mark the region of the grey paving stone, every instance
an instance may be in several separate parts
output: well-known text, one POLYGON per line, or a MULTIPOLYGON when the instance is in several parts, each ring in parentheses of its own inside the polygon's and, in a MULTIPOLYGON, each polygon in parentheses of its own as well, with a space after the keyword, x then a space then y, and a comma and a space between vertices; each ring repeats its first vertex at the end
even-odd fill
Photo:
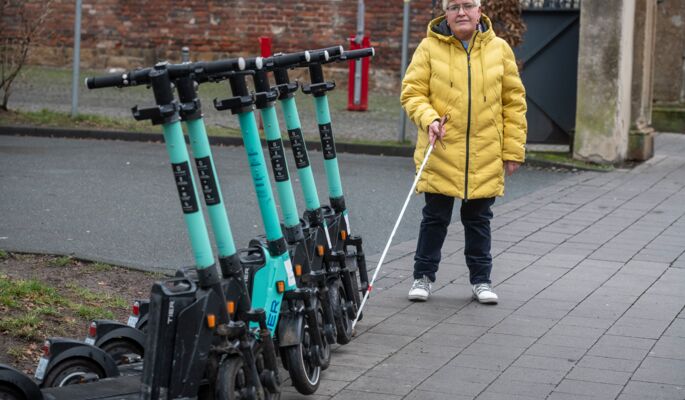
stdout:
POLYGON ((461 380, 457 377, 453 376, 447 377, 433 375, 416 388, 419 390, 430 391, 449 394, 464 395, 469 395, 474 397, 488 386, 488 384, 484 383, 465 381, 461 380))
POLYGON ((486 344, 517 347, 522 348, 526 348, 533 344, 537 339, 532 337, 526 336, 520 336, 513 334, 487 333, 475 340, 475 344, 486 344))
MULTIPOLYGON (((503 393, 491 392, 486 389, 486 390, 479 395, 475 400, 503 400, 503 393)), ((519 395, 507 394, 506 397, 507 400, 540 400, 546 398, 543 396, 531 396, 519 395)))
POLYGON ((550 394, 545 400, 598 400, 602 398, 575 394, 565 393, 555 391, 550 394))
POLYGON ((582 395, 603 398, 615 398, 619 394, 623 387, 622 385, 618 385, 585 381, 569 379, 564 379, 555 389, 556 392, 582 395))
POLYGON ((503 371, 510 365, 511 365, 516 358, 515 356, 503 357, 484 357, 479 355, 465 354, 459 354, 446 365, 448 366, 452 365, 472 368, 477 365, 479 369, 484 369, 496 371, 503 371))
POLYGON ((608 346, 623 347, 644 350, 649 350, 654 346, 655 342, 653 339, 637 338, 609 335, 605 335, 600 338, 597 344, 598 347, 603 346, 608 346))
POLYGON ((570 372, 567 377, 570 379, 619 385, 625 385, 631 377, 631 373, 627 372, 606 370, 607 369, 599 369, 576 366, 570 372))
POLYGON ((661 320, 656 320, 640 318, 636 318, 624 316, 617 321, 607 332, 608 334, 620 336, 628 336, 640 338, 658 339, 662 335, 669 324, 669 321, 661 320))
POLYGON ((361 335, 356 337, 352 340, 352 344, 356 343, 377 344, 385 345, 398 348, 402 347, 413 340, 415 338, 412 336, 389 334, 379 334, 370 332, 366 332, 361 335))
POLYGON ((538 343, 546 345, 564 346, 588 349, 592 347, 596 341, 596 338, 589 336, 571 336, 565 335, 555 334, 549 333, 546 334, 538 340, 538 343))
POLYGON ((330 399, 335 400, 356 400, 360 399, 371 400, 399 400, 403 396, 386 394, 363 392, 346 389, 342 390, 330 399))
POLYGON ((488 312, 491 310, 498 310, 494 307, 484 307, 482 313, 468 313, 458 312, 454 315, 444 321, 445 322, 453 324, 462 324, 489 327, 493 326, 506 317, 511 311, 505 312, 498 311, 492 312, 488 312))
POLYGON ((669 358, 681 360, 685 360, 685 338, 679 337, 667 336, 659 339, 656 344, 650 352, 650 356, 665 358, 669 358))
POLYGON ((664 337, 665 336, 685 337, 685 319, 682 318, 678 318, 673 320, 671 324, 664 333, 664 337))
POLYGON ((642 360, 633 360, 617 358, 595 356, 591 355, 584 355, 577 364, 579 367, 609 370, 621 372, 629 372, 631 373, 637 370, 642 360))
POLYGON ((587 349, 580 347, 575 347, 552 345, 537 343, 526 350, 525 354, 529 355, 547 357, 552 357, 561 358, 569 360, 578 360, 586 353, 587 349))
POLYGON ((557 385, 564 377, 567 371, 548 370, 515 366, 511 366, 502 373, 501 378, 505 380, 540 383, 557 385))
POLYGON ((670 400, 681 400, 685 399, 685 386, 668 385, 664 384, 637 381, 632 380, 626 385, 619 399, 630 400, 645 400, 649 399, 670 400))
POLYGON ((403 352, 400 352, 382 361, 385 364, 391 365, 397 368, 402 368, 408 365, 414 368, 426 369, 428 370, 435 371, 444 365, 450 359, 442 358, 437 358, 431 355, 420 355, 403 352))
POLYGON ((558 358, 552 357, 534 356, 523 354, 512 364, 512 366, 529 368, 534 369, 550 370, 554 371, 567 372, 575 365, 575 362, 567 359, 558 358))
POLYGON ((331 365, 335 365, 345 367, 356 367, 364 369, 368 369, 383 361, 384 357, 380 356, 366 355, 361 355, 349 353, 335 352, 335 357, 331 357, 331 365))
POLYGON ((519 315, 546 318, 556 320, 560 319, 576 306, 576 303, 560 301, 537 299, 534 298, 522 306, 513 313, 513 315, 519 315))
POLYGON ((528 382, 510 380, 500 377, 488 387, 488 392, 501 393, 504 399, 511 395, 517 395, 533 397, 538 397, 546 396, 554 390, 555 385, 551 384, 528 382))
POLYGON ((557 321, 553 319, 541 318, 517 315, 510 315, 491 329, 490 332, 493 333, 512 334, 521 336, 540 337, 546 333, 557 321))
POLYGON ((566 318, 564 320, 550 329, 549 334, 568 336, 575 336, 589 338, 596 340, 604 334, 606 330, 603 328, 598 328, 583 326, 571 325, 565 324, 566 318))
POLYGON ((509 360, 512 362, 522 354, 526 349, 522 347, 515 347, 507 345, 498 345, 474 343, 463 350, 459 355, 476 355, 484 358, 491 357, 505 360, 509 360))
POLYGON ((363 375, 404 381, 412 383, 414 386, 421 382, 434 373, 434 371, 419 368, 415 368, 410 365, 406 365, 399 369, 396 365, 390 364, 382 363, 369 370, 363 375))
POLYGON ((608 329, 612 325, 613 321, 607 321, 595 318, 581 317, 570 316, 566 316, 560 321, 560 325, 568 325, 573 326, 593 328, 600 329, 608 329))
POLYGON ((414 390, 402 399, 407 400, 472 400, 474 396, 464 396, 456 394, 450 393, 443 393, 431 391, 423 390, 414 390))
POLYGON ((418 382, 413 382, 409 380, 399 380, 373 376, 368 376, 364 375, 347 386, 346 389, 364 392, 379 393, 395 395, 405 395, 412 391, 414 387, 418 382))
POLYGON ((345 381, 349 382, 356 379, 362 375, 367 373, 368 369, 357 366, 355 367, 335 365, 331 365, 324 371, 322 371, 322 379, 333 379, 341 381, 345 381))
POLYGON ((653 357, 650 356, 645 359, 633 376, 633 380, 657 383, 661 383, 681 386, 685 386, 685 360, 681 360, 653 357))

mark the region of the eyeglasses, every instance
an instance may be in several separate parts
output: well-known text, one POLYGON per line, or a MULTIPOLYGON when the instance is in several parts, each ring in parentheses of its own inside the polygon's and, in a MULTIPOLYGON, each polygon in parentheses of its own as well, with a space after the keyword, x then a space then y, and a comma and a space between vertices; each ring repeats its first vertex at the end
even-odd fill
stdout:
POLYGON ((470 12, 471 11, 477 7, 475 4, 471 3, 466 3, 462 4, 452 4, 448 6, 447 6, 446 10, 450 12, 457 12, 461 9, 466 13, 470 12))

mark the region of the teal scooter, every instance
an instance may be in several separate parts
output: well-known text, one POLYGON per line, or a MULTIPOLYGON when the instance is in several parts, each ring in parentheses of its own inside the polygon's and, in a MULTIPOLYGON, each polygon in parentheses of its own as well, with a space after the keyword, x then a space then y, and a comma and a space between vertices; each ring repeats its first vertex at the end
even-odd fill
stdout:
MULTIPOLYGON (((151 120, 153 124, 162 124, 166 146, 168 151, 197 267, 192 273, 185 273, 176 278, 157 283, 152 287, 146 337, 141 397, 146 399, 205 396, 215 391, 219 398, 224 391, 225 385, 215 383, 241 363, 252 365, 256 364, 251 351, 246 351, 247 326, 245 322, 230 319, 225 284, 218 274, 197 194, 180 121, 181 106, 173 99, 172 81, 202 71, 219 73, 244 68, 244 59, 235 59, 209 63, 198 63, 179 66, 160 64, 153 68, 120 75, 88 79, 88 88, 150 84, 155 96, 156 106, 144 109, 134 107, 133 114, 137 120, 151 120)), ((236 256, 229 253, 233 245, 229 228, 222 251, 228 252, 220 260, 224 276, 236 256)), ((251 373, 253 385, 242 392, 250 398, 261 392, 260 379, 251 373)), ((263 322, 264 337, 270 338, 264 314, 257 315, 263 322)), ((197 120, 198 113, 185 112, 187 121, 197 120)), ((218 222, 220 213, 218 207, 210 218, 218 222)), ((201 159, 209 161, 212 172, 211 154, 202 154, 201 159)), ((203 143, 199 143, 195 150, 200 154, 203 149, 203 143)), ((205 185, 207 177, 202 175, 201 181, 205 185)))
MULTIPOLYGON (((347 299, 355 304, 354 313, 361 304, 361 295, 367 293, 369 282, 361 235, 354 235, 350 227, 349 214, 345 201, 340 175, 328 101, 327 92, 335 89, 335 83, 324 79, 322 65, 330 62, 354 60, 360 58, 373 56, 376 50, 369 48, 350 51, 344 51, 341 45, 315 51, 325 51, 329 54, 329 58, 308 64, 310 79, 310 84, 302 84, 302 92, 313 96, 323 157, 329 196, 330 208, 325 207, 325 217, 329 225, 337 225, 337 234, 331 236, 335 238, 334 249, 338 252, 344 252, 348 264, 356 264, 356 268, 349 268, 359 272, 359 283, 354 275, 350 280, 353 286, 350 292, 355 296, 347 299)), ((287 84, 288 80, 284 72, 275 73, 277 83, 280 87, 287 84)), ((292 112, 292 106, 284 104, 284 113, 292 112)), ((352 312, 349 319, 354 320, 356 316, 352 312)))
POLYGON ((266 232, 265 243, 259 240, 252 241, 251 249, 263 249, 260 260, 248 268, 246 274, 254 308, 264 308, 267 314, 267 325, 272 331, 285 367, 288 371, 294 386, 302 394, 312 394, 318 389, 323 358, 323 340, 320 334, 318 312, 318 303, 316 291, 306 288, 298 288, 297 281, 288 249, 287 242, 282 232, 266 167, 253 109, 256 99, 248 91, 245 77, 253 72, 231 74, 228 78, 233 97, 214 101, 216 110, 229 110, 238 117, 262 220, 266 232))

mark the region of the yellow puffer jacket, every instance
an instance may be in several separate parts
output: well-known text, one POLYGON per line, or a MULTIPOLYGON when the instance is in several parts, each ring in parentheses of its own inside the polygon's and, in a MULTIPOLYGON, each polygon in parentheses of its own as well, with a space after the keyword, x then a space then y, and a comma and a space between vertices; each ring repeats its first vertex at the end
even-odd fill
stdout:
POLYGON ((503 161, 524 162, 527 129, 525 91, 520 79, 513 52, 508 44, 494 33, 489 19, 483 14, 481 28, 472 35, 467 51, 459 40, 452 35, 443 16, 431 21, 428 27, 427 36, 417 47, 402 83, 401 104, 419 129, 414 159, 418 170, 429 144, 427 129, 432 122, 446 114, 450 117, 443 140, 444 148, 437 141, 417 187, 417 192, 438 193, 463 199, 495 197, 504 195, 504 176, 503 161))

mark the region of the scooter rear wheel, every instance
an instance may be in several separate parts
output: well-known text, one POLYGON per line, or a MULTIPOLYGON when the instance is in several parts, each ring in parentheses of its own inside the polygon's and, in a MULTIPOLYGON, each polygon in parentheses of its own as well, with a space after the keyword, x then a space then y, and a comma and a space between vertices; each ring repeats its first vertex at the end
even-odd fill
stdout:
POLYGON ((117 365, 128 364, 128 360, 124 355, 131 354, 139 355, 142 359, 144 352, 142 348, 129 340, 121 339, 115 339, 107 342, 100 346, 100 348, 111 356, 117 365))
POLYGON ((11 385, 0 384, 0 400, 29 400, 22 394, 20 390, 15 387, 11 385))
MULTIPOLYGON (((258 342, 254 349, 255 365, 256 363, 257 372, 259 375, 261 377, 264 370, 266 370, 266 365, 264 357, 264 349, 258 342)), ((280 399, 280 392, 271 392, 266 386, 263 381, 262 384, 264 391, 264 400, 276 400, 280 399)))
POLYGON ((248 387, 248 381, 247 377, 249 372, 243 359, 239 356, 230 356, 223 360, 219 368, 215 389, 215 398, 218 400, 238 400, 250 398, 250 395, 254 396, 254 388, 248 387))
POLYGON ((333 309, 335 323, 337 334, 337 343, 343 345, 349 343, 352 338, 352 325, 353 321, 349 318, 346 305, 346 298, 345 291, 340 281, 338 280, 328 285, 328 291, 330 302, 333 309))
POLYGON ((105 373, 96 363, 88 359, 79 357, 68 359, 54 366, 47 375, 42 384, 43 387, 60 387, 75 384, 79 384, 83 383, 83 379, 87 377, 87 375, 94 374, 100 379, 105 378, 105 373))
POLYGON ((316 366, 314 358, 311 354, 313 343, 310 332, 310 327, 305 318, 302 330, 302 340, 299 344, 285 348, 284 355, 287 359, 285 364, 288 366, 288 371, 294 387, 299 393, 307 395, 315 393, 320 384, 321 366, 316 366))

